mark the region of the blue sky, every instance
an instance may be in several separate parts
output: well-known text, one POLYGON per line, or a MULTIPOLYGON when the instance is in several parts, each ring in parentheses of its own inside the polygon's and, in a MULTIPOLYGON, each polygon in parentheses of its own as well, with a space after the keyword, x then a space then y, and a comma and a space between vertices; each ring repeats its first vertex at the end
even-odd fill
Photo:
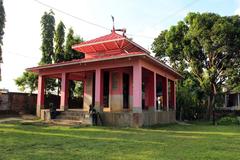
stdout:
MULTIPOLYGON (((115 16, 115 22, 116 28, 127 28, 128 35, 135 41, 147 49, 151 49, 151 45, 154 37, 155 37, 164 29, 168 28, 184 18, 188 12, 214 12, 223 16, 227 16, 236 14, 240 14, 240 0, 38 0, 42 2, 78 17, 100 25, 110 29, 112 28, 111 15, 115 16)), ((38 65, 41 55, 40 47, 41 43, 40 30, 40 19, 44 11, 48 11, 49 8, 38 3, 34 0, 24 0, 20 1, 12 0, 3 0, 7 19, 4 38, 3 56, 4 64, 2 64, 2 82, 0 82, 0 88, 8 89, 11 91, 18 91, 16 85, 15 87, 14 79, 21 75, 25 68, 38 65)), ((63 14, 57 11, 54 11, 57 24, 61 19, 65 24, 67 28, 71 27, 74 29, 75 33, 87 40, 110 33, 109 31, 104 29, 93 26, 63 14)))

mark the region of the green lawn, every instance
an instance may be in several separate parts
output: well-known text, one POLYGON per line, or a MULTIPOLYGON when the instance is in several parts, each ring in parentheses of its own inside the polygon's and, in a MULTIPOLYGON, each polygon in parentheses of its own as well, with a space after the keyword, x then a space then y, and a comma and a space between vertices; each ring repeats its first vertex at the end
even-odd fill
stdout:
POLYGON ((153 128, 136 129, 130 128, 87 127, 74 127, 54 126, 32 125, 25 125, 18 123, 9 123, 7 124, 0 124, 0 160, 16 159, 27 160, 40 159, 44 160, 49 159, 65 160, 74 159, 99 159, 116 159, 131 160, 135 159, 139 160, 144 159, 173 160, 186 160, 190 159, 197 160, 240 160, 240 126, 213 126, 205 124, 195 124, 187 126, 179 125, 175 125, 161 126, 153 128))

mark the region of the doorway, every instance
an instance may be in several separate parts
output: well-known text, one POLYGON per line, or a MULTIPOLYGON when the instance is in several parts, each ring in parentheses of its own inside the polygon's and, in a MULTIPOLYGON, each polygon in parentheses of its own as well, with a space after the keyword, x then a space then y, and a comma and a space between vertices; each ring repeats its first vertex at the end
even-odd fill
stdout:
POLYGON ((123 107, 124 109, 128 109, 129 107, 129 74, 123 73, 123 107))
POLYGON ((105 108, 109 108, 109 72, 107 71, 106 70, 103 74, 103 104, 105 108))

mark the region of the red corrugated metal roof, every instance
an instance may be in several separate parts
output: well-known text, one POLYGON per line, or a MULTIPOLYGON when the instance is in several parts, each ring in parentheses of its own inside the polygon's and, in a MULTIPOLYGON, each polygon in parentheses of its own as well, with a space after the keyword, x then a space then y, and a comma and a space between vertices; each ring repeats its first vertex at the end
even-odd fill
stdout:
MULTIPOLYGON (((112 40, 122 39, 127 38, 119 34, 117 34, 117 33, 113 31, 113 32, 110 33, 110 34, 96 38, 91 40, 80 43, 79 45, 83 45, 95 43, 100 42, 112 40)), ((78 46, 77 44, 76 46, 78 46)))
POLYGON ((86 41, 79 44, 73 45, 73 49, 86 54, 98 53, 102 53, 107 52, 113 50, 120 49, 124 50, 128 52, 142 52, 149 53, 149 51, 148 51, 128 38, 125 36, 119 34, 114 31, 113 30, 110 34, 96 38, 92 40, 86 41))
POLYGON ((100 61, 110 60, 115 58, 117 59, 122 58, 126 58, 136 56, 145 56, 152 60, 156 62, 163 67, 173 72, 179 76, 181 77, 181 75, 175 71, 170 67, 160 62, 150 55, 150 52, 145 49, 136 43, 124 36, 116 33, 117 32, 113 31, 110 34, 96 38, 92 40, 86 41, 79 44, 73 46, 72 48, 78 51, 85 53, 85 58, 53 64, 49 64, 41 66, 26 69, 29 71, 36 72, 37 72, 42 69, 48 68, 52 68, 65 66, 78 64, 79 63, 88 63, 100 61))

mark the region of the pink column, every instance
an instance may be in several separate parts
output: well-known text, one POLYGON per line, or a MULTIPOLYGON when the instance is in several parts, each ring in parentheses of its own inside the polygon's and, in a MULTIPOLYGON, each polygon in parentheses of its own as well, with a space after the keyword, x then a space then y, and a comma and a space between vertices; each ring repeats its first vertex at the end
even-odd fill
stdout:
POLYGON ((154 73, 153 79, 154 77, 153 83, 154 97, 154 109, 156 112, 156 103, 157 99, 156 98, 157 94, 156 96, 156 89, 157 91, 156 86, 156 74, 154 71, 153 75, 154 73))
POLYGON ((137 113, 141 113, 142 111, 142 66, 138 63, 137 63, 133 65, 133 112, 137 113))
POLYGON ((101 69, 99 68, 98 67, 95 71, 95 108, 99 113, 101 110, 101 69))
POLYGON ((42 75, 39 75, 38 78, 38 88, 37 103, 36 114, 39 118, 41 115, 41 109, 44 108, 44 89, 45 85, 44 78, 42 75))
POLYGON ((174 82, 173 89, 173 100, 174 110, 176 110, 176 82, 174 80, 173 84, 174 82))
POLYGON ((60 106, 60 110, 64 111, 65 110, 68 108, 68 84, 67 75, 64 71, 64 73, 62 73, 61 84, 61 93, 60 106))

